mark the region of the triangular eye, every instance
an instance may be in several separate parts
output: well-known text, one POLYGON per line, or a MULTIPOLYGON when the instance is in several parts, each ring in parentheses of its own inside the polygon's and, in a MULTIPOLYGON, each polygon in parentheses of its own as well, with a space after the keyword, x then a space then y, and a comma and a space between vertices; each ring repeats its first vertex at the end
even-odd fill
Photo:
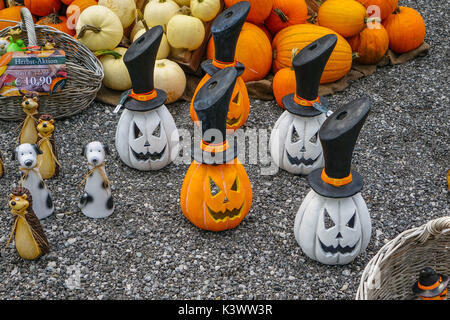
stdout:
POLYGON ((335 224, 329 214, 325 208, 324 213, 324 226, 326 230, 327 230, 335 226, 335 224))
POLYGON ((300 139, 300 137, 296 129, 295 130, 295 126, 293 126, 293 128, 291 138, 291 142, 294 143, 298 142, 300 139))
POLYGON ((152 135, 156 137, 160 137, 161 125, 160 123, 159 123, 153 132, 153 134, 152 135))
POLYGON ((138 127, 136 123, 135 122, 133 127, 134 129, 134 135, 135 139, 136 139, 140 138, 143 134, 142 133, 138 127))
POLYGON ((312 136, 310 140, 311 143, 316 144, 318 140, 318 132, 316 132, 315 135, 312 136))
POLYGON ((353 229, 355 224, 355 222, 356 212, 355 212, 352 217, 347 223, 346 226, 353 229))
POLYGON ((232 102, 235 104, 240 104, 241 99, 241 95, 239 91, 238 91, 234 98, 233 98, 232 102))
POLYGON ((210 177, 209 182, 210 180, 210 192, 212 196, 214 196, 218 194, 220 192, 220 188, 216 185, 212 179, 210 177))
POLYGON ((232 191, 238 191, 238 178, 237 176, 231 188, 232 191))

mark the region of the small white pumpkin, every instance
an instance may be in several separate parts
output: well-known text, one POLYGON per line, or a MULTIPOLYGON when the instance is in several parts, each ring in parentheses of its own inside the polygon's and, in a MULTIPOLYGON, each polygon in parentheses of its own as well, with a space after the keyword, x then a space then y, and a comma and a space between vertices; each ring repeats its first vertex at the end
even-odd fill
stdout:
POLYGON ((176 63, 167 59, 157 60, 155 64, 154 77, 154 87, 165 91, 167 95, 166 103, 168 104, 177 101, 181 97, 185 90, 186 86, 186 77, 183 71, 180 66, 176 63))
POLYGON ((120 55, 111 54, 112 51, 105 51, 100 59, 104 69, 104 75, 103 84, 107 87, 114 90, 124 91, 130 89, 132 86, 131 78, 124 62, 123 61, 123 57, 128 49, 121 47, 112 50, 120 55))
POLYGON ((147 23, 148 27, 150 28, 157 25, 161 25, 166 32, 166 26, 169 20, 178 12, 180 8, 177 3, 172 0, 151 0, 146 6, 144 10, 144 18, 147 23))
POLYGON ((76 27, 77 39, 91 50, 93 51, 104 50, 112 50, 118 46, 122 39, 123 35, 123 28, 120 20, 112 10, 103 6, 96 5, 86 8, 80 15, 76 27))
POLYGON ((136 34, 141 30, 144 29, 144 25, 143 25, 142 21, 137 21, 139 22, 135 23, 130 33, 130 37, 128 38, 133 39, 134 39, 136 34))
POLYGON ((198 18, 182 14, 177 14, 170 19, 167 25, 167 37, 170 45, 175 48, 184 48, 192 51, 200 47, 205 37, 205 30, 203 22, 198 18))
MULTIPOLYGON (((160 46, 158 50, 156 60, 165 59, 169 56, 170 52, 170 47, 167 38, 167 37, 164 32, 161 41, 160 46)), ((136 33, 132 39, 133 39, 133 43, 134 42, 142 35, 147 31, 145 29, 141 29, 136 33)))
POLYGON ((134 0, 99 0, 98 5, 107 7, 113 11, 119 18, 121 22, 124 29, 129 27, 134 21, 136 17, 136 5, 134 0))
POLYGON ((220 0, 190 0, 190 6, 191 12, 193 16, 198 18, 205 22, 213 20, 216 17, 220 10, 221 5, 220 0))

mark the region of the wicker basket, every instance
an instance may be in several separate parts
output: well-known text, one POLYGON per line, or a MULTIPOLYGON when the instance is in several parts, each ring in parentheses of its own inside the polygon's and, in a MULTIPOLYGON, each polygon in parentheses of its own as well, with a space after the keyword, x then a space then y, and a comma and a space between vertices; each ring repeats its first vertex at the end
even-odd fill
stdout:
POLYGON ((410 300, 415 298, 412 292, 412 286, 418 279, 419 273, 422 268, 429 266, 433 268, 439 273, 450 275, 450 216, 446 216, 429 222, 423 226, 405 231, 382 247, 378 253, 373 257, 366 267, 362 275, 360 285, 357 292, 356 300, 410 300))
MULTIPOLYGON (((18 24, 22 30, 22 39, 27 46, 43 45, 49 36, 53 38, 57 48, 65 50, 66 56, 66 68, 68 76, 65 88, 61 92, 50 95, 41 95, 39 113, 48 113, 52 115, 56 118, 61 118, 73 115, 87 108, 94 99, 101 86, 104 75, 103 67, 100 62, 91 51, 71 36, 56 29, 48 26, 35 25, 30 12, 27 8, 22 8, 21 11, 22 22, 18 23, 14 21, 0 20, 10 22, 16 23, 16 26, 8 27, 0 31, 0 37, 6 36, 11 28, 15 28, 18 24)), ((18 97, 0 97, 0 120, 21 120, 24 116, 21 106, 22 99, 18 97)))

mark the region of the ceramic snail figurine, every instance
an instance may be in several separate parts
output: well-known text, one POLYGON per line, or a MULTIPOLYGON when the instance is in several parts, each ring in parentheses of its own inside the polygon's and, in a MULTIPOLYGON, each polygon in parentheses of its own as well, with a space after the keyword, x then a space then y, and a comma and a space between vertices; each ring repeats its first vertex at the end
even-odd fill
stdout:
POLYGON ((36 144, 21 144, 16 148, 13 156, 13 160, 17 158, 20 165, 20 171, 22 171, 22 176, 19 185, 20 185, 28 189, 33 198, 32 208, 38 218, 43 219, 54 213, 54 207, 50 192, 48 190, 43 180, 37 167, 37 156, 43 153, 36 144))
POLYGON ((93 218, 104 218, 110 216, 114 211, 114 204, 111 190, 111 186, 104 168, 105 166, 105 155, 110 153, 107 145, 105 145, 98 141, 94 141, 84 146, 82 153, 87 159, 90 170, 80 185, 85 184, 84 192, 79 203, 79 207, 86 216, 93 218))
POLYGON ((420 272, 419 276, 419 280, 413 285, 412 289, 413 293, 417 296, 422 300, 446 300, 447 294, 447 288, 449 281, 448 276, 443 274, 438 274, 435 270, 430 267, 424 267, 420 272))
POLYGON ((198 119, 193 103, 197 93, 203 86, 215 73, 224 68, 232 66, 237 69, 238 75, 229 105, 229 109, 227 117, 227 128, 235 130, 241 127, 247 120, 250 110, 250 103, 246 86, 240 75, 244 72, 245 67, 242 63, 235 61, 235 54, 237 42, 243 25, 250 9, 250 4, 245 0, 234 5, 222 12, 214 21, 211 28, 215 49, 215 56, 214 60, 208 60, 202 63, 201 67, 207 73, 198 85, 193 97, 190 110, 191 117, 195 123, 198 119))
POLYGON ((31 144, 35 144, 38 139, 38 135, 36 127, 37 120, 34 116, 38 114, 39 102, 39 96, 35 94, 27 95, 23 96, 22 106, 23 110, 26 115, 26 117, 23 123, 19 136, 19 140, 20 144, 30 143, 31 144))
POLYGON ((325 121, 319 133, 325 160, 325 168, 319 168, 313 171, 308 177, 309 182, 312 189, 305 198, 297 214, 295 221, 294 233, 297 241, 306 255, 311 258, 325 264, 346 264, 351 262, 355 257, 367 248, 371 235, 371 221, 367 207, 360 192, 363 185, 363 180, 360 174, 351 169, 352 154, 360 131, 370 111, 370 102, 366 97, 354 101, 340 108, 325 121))
POLYGON ((314 103, 318 102, 323 106, 328 107, 328 101, 323 97, 317 96, 321 77, 326 64, 337 42, 337 35, 331 34, 318 39, 300 51, 293 59, 293 67, 295 71, 297 84, 295 93, 284 96, 283 101, 286 110, 277 121, 272 131, 269 144, 273 160, 279 167, 293 174, 307 175, 316 169, 323 166, 323 158, 322 149, 318 135, 319 129, 326 119, 326 109, 320 110, 316 109, 314 103))
POLYGON ((58 174, 60 165, 57 156, 56 146, 55 141, 53 135, 55 129, 54 122, 54 118, 50 115, 44 114, 39 117, 39 122, 37 126, 38 135, 39 139, 37 145, 41 150, 43 154, 38 155, 38 168, 41 175, 43 179, 48 179, 58 174))
POLYGON ((6 246, 8 246, 14 235, 16 250, 23 259, 34 260, 43 255, 49 252, 49 246, 47 238, 36 215, 33 211, 32 201, 32 197, 28 189, 22 187, 18 187, 13 189, 10 195, 9 205, 11 209, 11 213, 15 216, 13 227, 10 237, 6 246))
POLYGON ((122 161, 130 167, 143 171, 158 170, 168 165, 177 156, 179 147, 179 134, 172 116, 164 104, 166 100, 166 93, 159 89, 155 89, 153 75, 156 56, 163 33, 162 26, 156 26, 149 30, 130 46, 123 58, 131 77, 133 87, 123 104, 125 109, 118 123, 115 142, 118 153, 122 161))
POLYGON ((194 146, 193 160, 186 174, 181 191, 180 202, 182 211, 188 220, 201 229, 213 231, 221 231, 234 228, 239 225, 251 208, 252 200, 252 191, 250 182, 244 167, 237 158, 237 146, 228 142, 226 138, 226 120, 229 102, 233 92, 237 74, 237 70, 233 68, 225 68, 212 76, 199 91, 194 102, 194 107, 200 121, 202 129, 202 141, 200 146, 194 146))

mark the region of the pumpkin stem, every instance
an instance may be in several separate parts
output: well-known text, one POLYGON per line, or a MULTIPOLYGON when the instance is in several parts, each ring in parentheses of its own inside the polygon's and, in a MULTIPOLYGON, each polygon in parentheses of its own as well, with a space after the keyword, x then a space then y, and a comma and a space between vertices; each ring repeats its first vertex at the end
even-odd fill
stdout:
POLYGON ((299 52, 300 51, 299 48, 296 47, 292 49, 291 54, 291 70, 294 70, 293 65, 293 61, 295 57, 299 52))
POLYGON ((146 21, 143 16, 142 11, 140 9, 136 9, 136 11, 137 21, 141 21, 146 31, 146 33, 149 29, 148 25, 146 21))
POLYGON ((113 56, 115 59, 119 59, 123 56, 121 54, 113 50, 99 50, 95 52, 94 51, 95 56, 100 57, 100 56, 109 55, 113 56))
POLYGON ((283 22, 285 23, 289 21, 289 17, 279 8, 275 8, 277 9, 274 9, 274 11, 282 21, 283 22))
POLYGON ((42 19, 45 23, 54 24, 58 24, 64 22, 60 19, 58 14, 54 12, 55 13, 53 13, 42 19))
POLYGON ((83 25, 83 26, 80 31, 79 35, 77 37, 82 39, 87 31, 92 31, 96 33, 97 33, 101 32, 101 28, 90 25, 83 25))
POLYGON ((191 14, 191 10, 190 8, 186 6, 182 6, 178 12, 180 14, 186 15, 190 16, 191 14))
POLYGON ((400 8, 398 5, 397 7, 394 11, 393 14, 399 14, 400 12, 400 8))
POLYGON ((352 52, 352 60, 354 60, 360 58, 360 54, 358 52, 354 52, 353 54, 352 52))
POLYGON ((162 61, 157 61, 156 64, 156 66, 160 68, 165 67, 165 63, 162 61))
POLYGON ((380 21, 382 21, 380 17, 366 17, 364 21, 365 21, 366 25, 368 23, 378 23, 378 24, 382 22, 380 21))

